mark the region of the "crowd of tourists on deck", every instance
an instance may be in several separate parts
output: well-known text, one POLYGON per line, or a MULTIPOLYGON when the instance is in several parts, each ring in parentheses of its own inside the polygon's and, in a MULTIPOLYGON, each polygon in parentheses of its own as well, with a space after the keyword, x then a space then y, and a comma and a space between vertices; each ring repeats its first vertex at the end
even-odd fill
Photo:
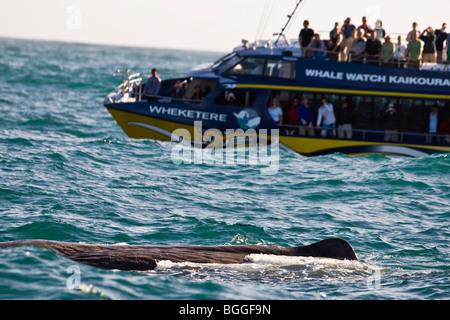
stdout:
POLYGON ((335 23, 334 28, 330 31, 328 40, 321 39, 321 35, 310 28, 309 21, 305 20, 299 35, 299 42, 303 56, 319 59, 327 59, 340 61, 397 67, 420 68, 423 63, 450 63, 450 33, 446 32, 447 23, 443 23, 441 28, 434 30, 430 26, 421 32, 416 22, 412 24, 413 29, 408 33, 404 42, 401 35, 397 36, 396 42, 383 27, 382 21, 377 19, 375 28, 368 25, 367 18, 363 16, 361 25, 357 27, 352 23, 351 18, 347 18, 341 27, 339 22, 335 23))

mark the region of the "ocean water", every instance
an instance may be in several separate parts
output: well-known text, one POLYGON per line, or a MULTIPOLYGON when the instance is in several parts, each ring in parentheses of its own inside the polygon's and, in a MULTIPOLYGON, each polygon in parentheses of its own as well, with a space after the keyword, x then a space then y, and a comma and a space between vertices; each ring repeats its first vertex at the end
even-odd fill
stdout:
POLYGON ((450 174, 450 155, 435 155, 419 158, 396 158, 379 155, 353 157, 339 154, 308 158, 285 151, 280 152, 279 173, 274 176, 262 175, 259 167, 242 164, 216 165, 174 164, 171 159, 172 143, 127 138, 102 104, 103 98, 120 83, 112 74, 117 68, 130 67, 145 73, 156 65, 164 78, 187 73, 193 66, 220 58, 220 53, 198 52, 0 39, 0 241, 31 239, 47 239, 82 243, 167 245, 174 244, 208 245, 251 244, 290 246, 305 245, 330 237, 342 237, 350 242, 360 260, 356 262, 301 257, 295 258, 254 255, 250 264, 232 265, 160 262, 155 270, 147 272, 130 272, 100 269, 72 261, 52 251, 33 247, 0 249, 0 299, 284 299, 326 300, 345 299, 450 299, 450 174), (73 270, 79 270, 80 286, 69 286, 73 270))

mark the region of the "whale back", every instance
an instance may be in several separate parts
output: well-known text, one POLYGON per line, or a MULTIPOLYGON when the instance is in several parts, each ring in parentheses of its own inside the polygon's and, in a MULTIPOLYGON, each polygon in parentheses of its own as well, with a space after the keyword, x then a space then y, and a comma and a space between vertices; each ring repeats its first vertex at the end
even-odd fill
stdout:
POLYGON ((73 243, 45 240, 24 240, 0 243, 0 248, 17 247, 30 245, 53 250, 72 260, 100 268, 109 269, 144 271, 154 269, 158 261, 167 260, 174 262, 212 263, 227 264, 236 264, 244 262, 246 257, 251 254, 263 254, 293 256, 306 256, 330 258, 344 260, 358 260, 355 253, 349 243, 342 239, 335 238, 323 240, 310 245, 294 247, 247 245, 198 246, 181 245, 167 246, 127 245, 102 245, 73 243))

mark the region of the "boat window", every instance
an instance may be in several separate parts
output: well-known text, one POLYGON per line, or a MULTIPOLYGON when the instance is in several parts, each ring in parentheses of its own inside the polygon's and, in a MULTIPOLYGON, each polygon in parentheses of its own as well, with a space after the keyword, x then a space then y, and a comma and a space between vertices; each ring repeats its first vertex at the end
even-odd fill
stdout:
POLYGON ((227 75, 250 75, 261 76, 263 73, 265 61, 265 59, 255 58, 250 58, 250 57, 243 60, 236 64, 233 68, 226 72, 227 75))
POLYGON ((424 103, 425 106, 430 107, 434 105, 435 103, 436 105, 436 101, 430 100, 425 100, 424 103))
POLYGON ((212 64, 212 69, 214 70, 224 62, 234 56, 236 56, 236 54, 234 53, 230 53, 223 56, 217 60, 212 64))
POLYGON ((201 79, 192 79, 194 80, 190 81, 187 88, 184 96, 183 99, 189 101, 198 102, 204 97, 210 93, 217 85, 217 83, 213 81, 201 79))
POLYGON ((265 76, 272 77, 292 79, 296 79, 296 62, 292 61, 276 60, 268 60, 265 72, 265 76))
POLYGON ((222 105, 238 106, 242 107, 247 106, 252 106, 254 102, 256 96, 255 92, 246 91, 232 90, 227 90, 222 92, 218 95, 214 101, 215 104, 222 105))
POLYGON ((213 67, 219 74, 221 74, 228 70, 240 62, 243 58, 236 55, 237 54, 232 54, 230 55, 225 57, 217 62, 213 67))

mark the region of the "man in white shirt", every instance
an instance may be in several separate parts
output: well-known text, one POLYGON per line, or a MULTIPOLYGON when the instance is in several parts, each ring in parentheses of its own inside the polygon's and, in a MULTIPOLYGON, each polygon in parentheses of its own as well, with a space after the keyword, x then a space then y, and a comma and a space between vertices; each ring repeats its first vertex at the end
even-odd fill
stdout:
POLYGON ((327 136, 327 129, 331 137, 331 134, 334 138, 336 135, 336 118, 334 113, 333 106, 327 97, 324 97, 322 100, 323 105, 319 108, 318 113, 317 126, 318 128, 322 128, 321 133, 322 138, 327 136))
POLYGON ((394 61, 394 66, 400 66, 403 64, 402 61, 404 62, 405 58, 405 54, 406 48, 404 44, 402 44, 402 37, 400 34, 398 37, 398 42, 399 43, 395 44, 394 61))

